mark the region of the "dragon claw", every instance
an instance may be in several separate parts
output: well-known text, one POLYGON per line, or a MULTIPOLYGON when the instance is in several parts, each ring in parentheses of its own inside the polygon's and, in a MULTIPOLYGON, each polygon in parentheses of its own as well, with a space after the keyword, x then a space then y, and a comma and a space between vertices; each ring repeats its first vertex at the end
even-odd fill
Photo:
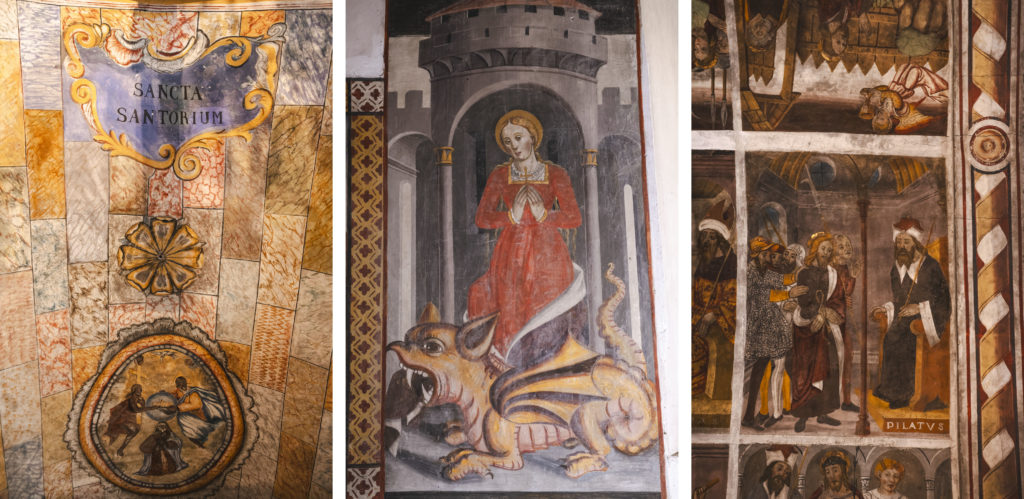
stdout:
POLYGON ((483 456, 468 449, 458 449, 441 459, 446 465, 441 473, 443 477, 449 480, 456 481, 460 480, 471 474, 476 474, 482 477, 488 477, 493 479, 493 475, 490 470, 488 465, 483 456))

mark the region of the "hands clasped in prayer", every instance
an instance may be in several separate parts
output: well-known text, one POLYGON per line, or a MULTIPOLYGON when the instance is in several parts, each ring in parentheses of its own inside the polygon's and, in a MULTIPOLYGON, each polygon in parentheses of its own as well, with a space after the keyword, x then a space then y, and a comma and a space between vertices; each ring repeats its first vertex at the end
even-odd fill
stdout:
POLYGON ((512 217, 517 223, 521 223, 524 211, 528 206, 533 216, 534 220, 541 221, 546 213, 543 200, 539 192, 531 185, 527 184, 519 191, 514 199, 511 209, 512 217))

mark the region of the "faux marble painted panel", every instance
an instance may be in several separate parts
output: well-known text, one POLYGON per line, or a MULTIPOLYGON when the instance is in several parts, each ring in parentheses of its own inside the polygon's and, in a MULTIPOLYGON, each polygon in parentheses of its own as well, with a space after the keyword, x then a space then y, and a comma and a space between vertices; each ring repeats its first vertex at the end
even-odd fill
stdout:
POLYGON ((238 12, 200 12, 198 20, 199 30, 204 32, 212 41, 222 37, 239 35, 240 21, 241 14, 238 12))
POLYGON ((102 485, 97 483, 90 483, 90 484, 74 487, 73 492, 75 499, 104 499, 108 496, 102 485))
POLYGON ((285 22, 285 11, 279 10, 273 10, 271 11, 257 11, 241 12, 240 35, 251 37, 259 36, 265 34, 271 25, 285 22))
POLYGON ((154 171, 149 180, 149 198, 148 215, 153 216, 182 218, 182 181, 176 177, 171 169, 154 171))
POLYGON ((282 422, 282 431, 304 442, 314 445, 318 443, 318 435, 327 378, 327 370, 293 357, 289 363, 284 405, 284 414, 282 422))
POLYGON ((72 347, 76 349, 102 344, 106 342, 108 337, 107 316, 107 262, 74 263, 69 265, 69 283, 72 303, 71 318, 72 347))
POLYGON ((110 214, 144 215, 147 213, 148 181, 154 170, 147 166, 127 156, 116 156, 110 158, 110 214))
POLYGON ((152 321, 159 318, 170 318, 176 321, 179 320, 180 308, 180 297, 177 294, 168 296, 146 296, 146 321, 152 321))
POLYGON ((19 29, 22 48, 21 53, 21 63, 24 74, 32 76, 23 79, 25 109, 38 109, 61 110, 61 80, 60 57, 61 24, 60 7, 26 2, 19 2, 19 29))
POLYGON ((107 231, 109 168, 108 154, 96 142, 65 142, 64 153, 65 176, 66 186, 69 263, 107 261, 107 248, 106 241, 107 231))
POLYGON ((315 483, 311 485, 309 496, 310 499, 328 499, 332 497, 331 491, 329 488, 325 488, 315 483))
POLYGON ((227 356, 227 366, 241 381, 243 385, 247 385, 249 376, 249 367, 251 356, 251 347, 248 345, 225 341, 217 341, 227 356))
POLYGON ((3 448, 5 452, 9 486, 13 467, 11 450, 28 442, 39 439, 42 429, 41 422, 38 367, 36 362, 28 362, 15 367, 0 371, 0 423, 3 435, 3 448))
POLYGON ((215 331, 217 312, 217 297, 213 296, 191 293, 182 293, 180 300, 180 319, 188 321, 205 332, 213 339, 215 331))
MULTIPOLYGON (((0 166, 25 166, 25 136, 21 77, 19 41, 0 40, 0 166)), ((12 1, 10 9, 14 9, 12 1)))
POLYGON ((36 316, 36 332, 38 343, 40 387, 41 397, 46 397, 59 392, 68 390, 72 388, 72 366, 70 324, 70 313, 69 309, 64 309, 36 316))
POLYGON ((69 389, 65 391, 48 397, 41 398, 42 418, 42 460, 44 485, 47 497, 68 497, 72 492, 71 467, 71 456, 63 439, 63 434, 67 421, 67 416, 71 409, 72 393, 69 389))
POLYGON ((278 458, 278 465, 274 491, 274 496, 286 499, 307 497, 311 481, 316 451, 315 447, 311 445, 296 439, 286 433, 281 434, 281 446, 278 458))
POLYGON ((326 84, 331 65, 332 39, 332 16, 330 10, 316 10, 314 11, 287 11, 286 16, 286 24, 292 37, 284 48, 280 78, 280 83, 277 95, 279 105, 323 105, 326 91, 326 84))
POLYGON ((328 367, 330 363, 331 347, 331 328, 326 326, 332 324, 331 275, 303 270, 301 276, 300 289, 291 344, 291 355, 322 367, 328 367))
POLYGON ((329 73, 324 106, 324 115, 322 121, 320 133, 323 135, 331 136, 333 129, 333 76, 329 73))
POLYGON ((111 304, 109 307, 108 321, 109 327, 109 334, 108 338, 112 341, 116 339, 121 329, 146 321, 146 307, 145 303, 129 303, 127 304, 111 304))
POLYGON ((253 342, 252 362, 250 368, 250 382, 283 392, 285 388, 286 374, 290 339, 294 315, 293 311, 263 304, 258 304, 256 310, 256 321, 253 342))
POLYGON ((88 7, 70 7, 66 6, 61 8, 61 27, 62 31, 67 27, 74 23, 97 24, 101 23, 100 9, 88 7))
POLYGON ((72 380, 74 392, 76 395, 88 378, 95 374, 98 368, 99 359, 106 345, 95 346, 77 349, 72 350, 72 380))
POLYGON ((6 468, 8 487, 8 493, 11 498, 40 498, 44 496, 44 490, 42 462, 42 450, 40 438, 37 436, 33 439, 12 447, 5 449, 6 468))
MULTIPOLYGON (((203 266, 199 269, 197 278, 187 290, 193 292, 214 295, 218 294, 218 286, 220 273, 221 249, 221 236, 223 224, 223 210, 195 209, 184 209, 184 220, 195 232, 199 239, 203 244, 203 266)), ((213 332, 212 328, 209 332, 213 332)))
POLYGON ((281 215, 306 215, 307 211, 319 136, 319 131, 323 108, 316 106, 282 106, 275 109, 267 171, 266 212, 281 215))
POLYGON ((242 498, 255 497, 252 493, 247 492, 243 495, 238 494, 242 475, 241 470, 236 470, 227 473, 225 477, 223 486, 218 490, 217 495, 221 497, 232 498, 242 498))
POLYGON ((71 471, 72 479, 72 487, 74 488, 75 498, 82 497, 97 497, 102 498, 102 495, 96 496, 89 496, 95 488, 92 484, 99 485, 99 478, 91 467, 88 469, 76 460, 72 460, 71 471))
POLYGON ((0 360, 0 370, 28 362, 36 359, 35 320, 33 313, 32 272, 27 271, 0 275, 0 290, 4 290, 4 296, 0 303, 0 360))
POLYGON ((26 268, 30 265, 30 232, 27 169, 22 167, 0 167, 0 273, 7 273, 26 268))
POLYGON ((225 258, 252 260, 259 260, 262 237, 262 222, 266 184, 267 163, 270 145, 270 123, 265 123, 252 131, 253 138, 250 143, 238 138, 226 139, 225 201, 224 199, 224 244, 223 251, 225 258))
MULTIPOLYGON (((130 303, 143 303, 146 297, 145 293, 131 285, 125 277, 127 273, 121 269, 117 261, 117 255, 119 247, 127 243, 125 236, 132 227, 143 221, 143 217, 128 215, 112 215, 108 216, 108 245, 107 252, 109 256, 108 261, 109 281, 108 285, 109 295, 109 303, 113 304, 130 303)), ((115 329, 111 329, 116 333, 115 329)))
POLYGON ((277 469, 276 452, 273 456, 269 456, 259 453, 253 453, 245 463, 242 470, 242 474, 239 489, 241 497, 270 497, 274 486, 277 469))
MULTIPOLYGON (((0 498, 8 498, 9 496, 7 492, 6 469, 5 461, 3 456, 2 447, 0 445, 0 498)), ((2 442, 2 425, 0 425, 0 442, 2 442)))
POLYGON ((40 314, 66 308, 70 305, 68 278, 67 246, 65 221, 60 219, 52 220, 36 220, 31 222, 32 236, 33 279, 35 313, 40 314))
POLYGON ((200 159, 203 166, 199 176, 192 180, 183 182, 183 202, 185 207, 204 208, 219 208, 223 207, 225 174, 225 149, 223 141, 217 141, 210 149, 196 148, 196 154, 200 159))
POLYGON ((252 340, 259 274, 259 263, 245 260, 236 260, 224 258, 221 262, 221 275, 216 335, 217 339, 248 345, 252 340))
MULTIPOLYGON (((5 40, 16 40, 18 37, 18 29, 17 6, 15 0, 0 0, 0 39, 5 40)), ((6 487, 0 486, 0 490, 6 487)))
POLYGON ((301 217, 267 214, 264 218, 262 255, 260 265, 260 274, 258 302, 294 310, 297 297, 300 273, 302 245, 305 217, 301 217))
POLYGON ((325 411, 333 412, 333 399, 332 395, 333 393, 332 389, 333 381, 333 372, 330 366, 328 368, 329 372, 327 385, 326 392, 326 397, 324 407, 325 411))
MULTIPOLYGON (((72 485, 72 469, 71 460, 69 459, 48 464, 44 464, 43 472, 44 492, 46 497, 71 497, 74 495, 72 485)), ((45 457, 45 447, 44 449, 44 459, 45 457)))
POLYGON ((273 458, 277 456, 279 448, 284 400, 284 394, 279 391, 251 383, 248 388, 255 404, 254 408, 258 417, 256 424, 260 437, 253 451, 254 456, 258 455, 273 458))
POLYGON ((313 484, 322 488, 329 493, 332 487, 332 411, 325 410, 322 415, 317 447, 316 459, 313 471, 312 480, 313 484))
POLYGON ((333 202, 332 183, 332 142, 330 136, 321 136, 318 148, 316 164, 316 171, 314 175, 309 210, 303 259, 303 268, 330 274, 332 270, 332 232, 333 228, 332 215, 333 202))
POLYGON ((29 176, 30 198, 31 219, 62 218, 66 216, 65 203, 63 136, 63 120, 61 111, 41 110, 25 110, 27 164, 29 176))

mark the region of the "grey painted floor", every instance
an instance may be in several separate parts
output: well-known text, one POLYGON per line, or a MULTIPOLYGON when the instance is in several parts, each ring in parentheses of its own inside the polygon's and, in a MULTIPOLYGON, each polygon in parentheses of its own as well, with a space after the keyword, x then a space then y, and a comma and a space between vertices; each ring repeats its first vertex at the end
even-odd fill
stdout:
POLYGON ((609 469, 605 472, 593 472, 576 479, 566 477, 560 464, 562 459, 580 449, 553 448, 525 455, 525 465, 521 470, 511 471, 492 468, 493 479, 472 475, 459 482, 450 482, 440 476, 442 465, 438 459, 448 454, 454 448, 413 429, 407 429, 400 439, 397 458, 388 453, 385 458, 386 488, 387 492, 436 491, 452 492, 457 491, 474 492, 493 491, 542 492, 657 492, 661 490, 661 474, 658 447, 654 447, 637 456, 627 456, 613 451, 607 458, 609 469))

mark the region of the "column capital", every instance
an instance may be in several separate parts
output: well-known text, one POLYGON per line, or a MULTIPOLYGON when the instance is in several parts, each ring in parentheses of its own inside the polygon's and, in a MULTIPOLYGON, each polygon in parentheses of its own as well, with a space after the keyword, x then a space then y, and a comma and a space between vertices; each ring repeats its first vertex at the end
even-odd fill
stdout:
POLYGON ((438 166, 447 166, 451 167, 453 163, 453 154, 454 148, 449 146, 443 146, 435 148, 435 161, 438 166))
POLYGON ((598 149, 583 149, 583 165, 586 166, 595 167, 598 165, 597 161, 598 149))

